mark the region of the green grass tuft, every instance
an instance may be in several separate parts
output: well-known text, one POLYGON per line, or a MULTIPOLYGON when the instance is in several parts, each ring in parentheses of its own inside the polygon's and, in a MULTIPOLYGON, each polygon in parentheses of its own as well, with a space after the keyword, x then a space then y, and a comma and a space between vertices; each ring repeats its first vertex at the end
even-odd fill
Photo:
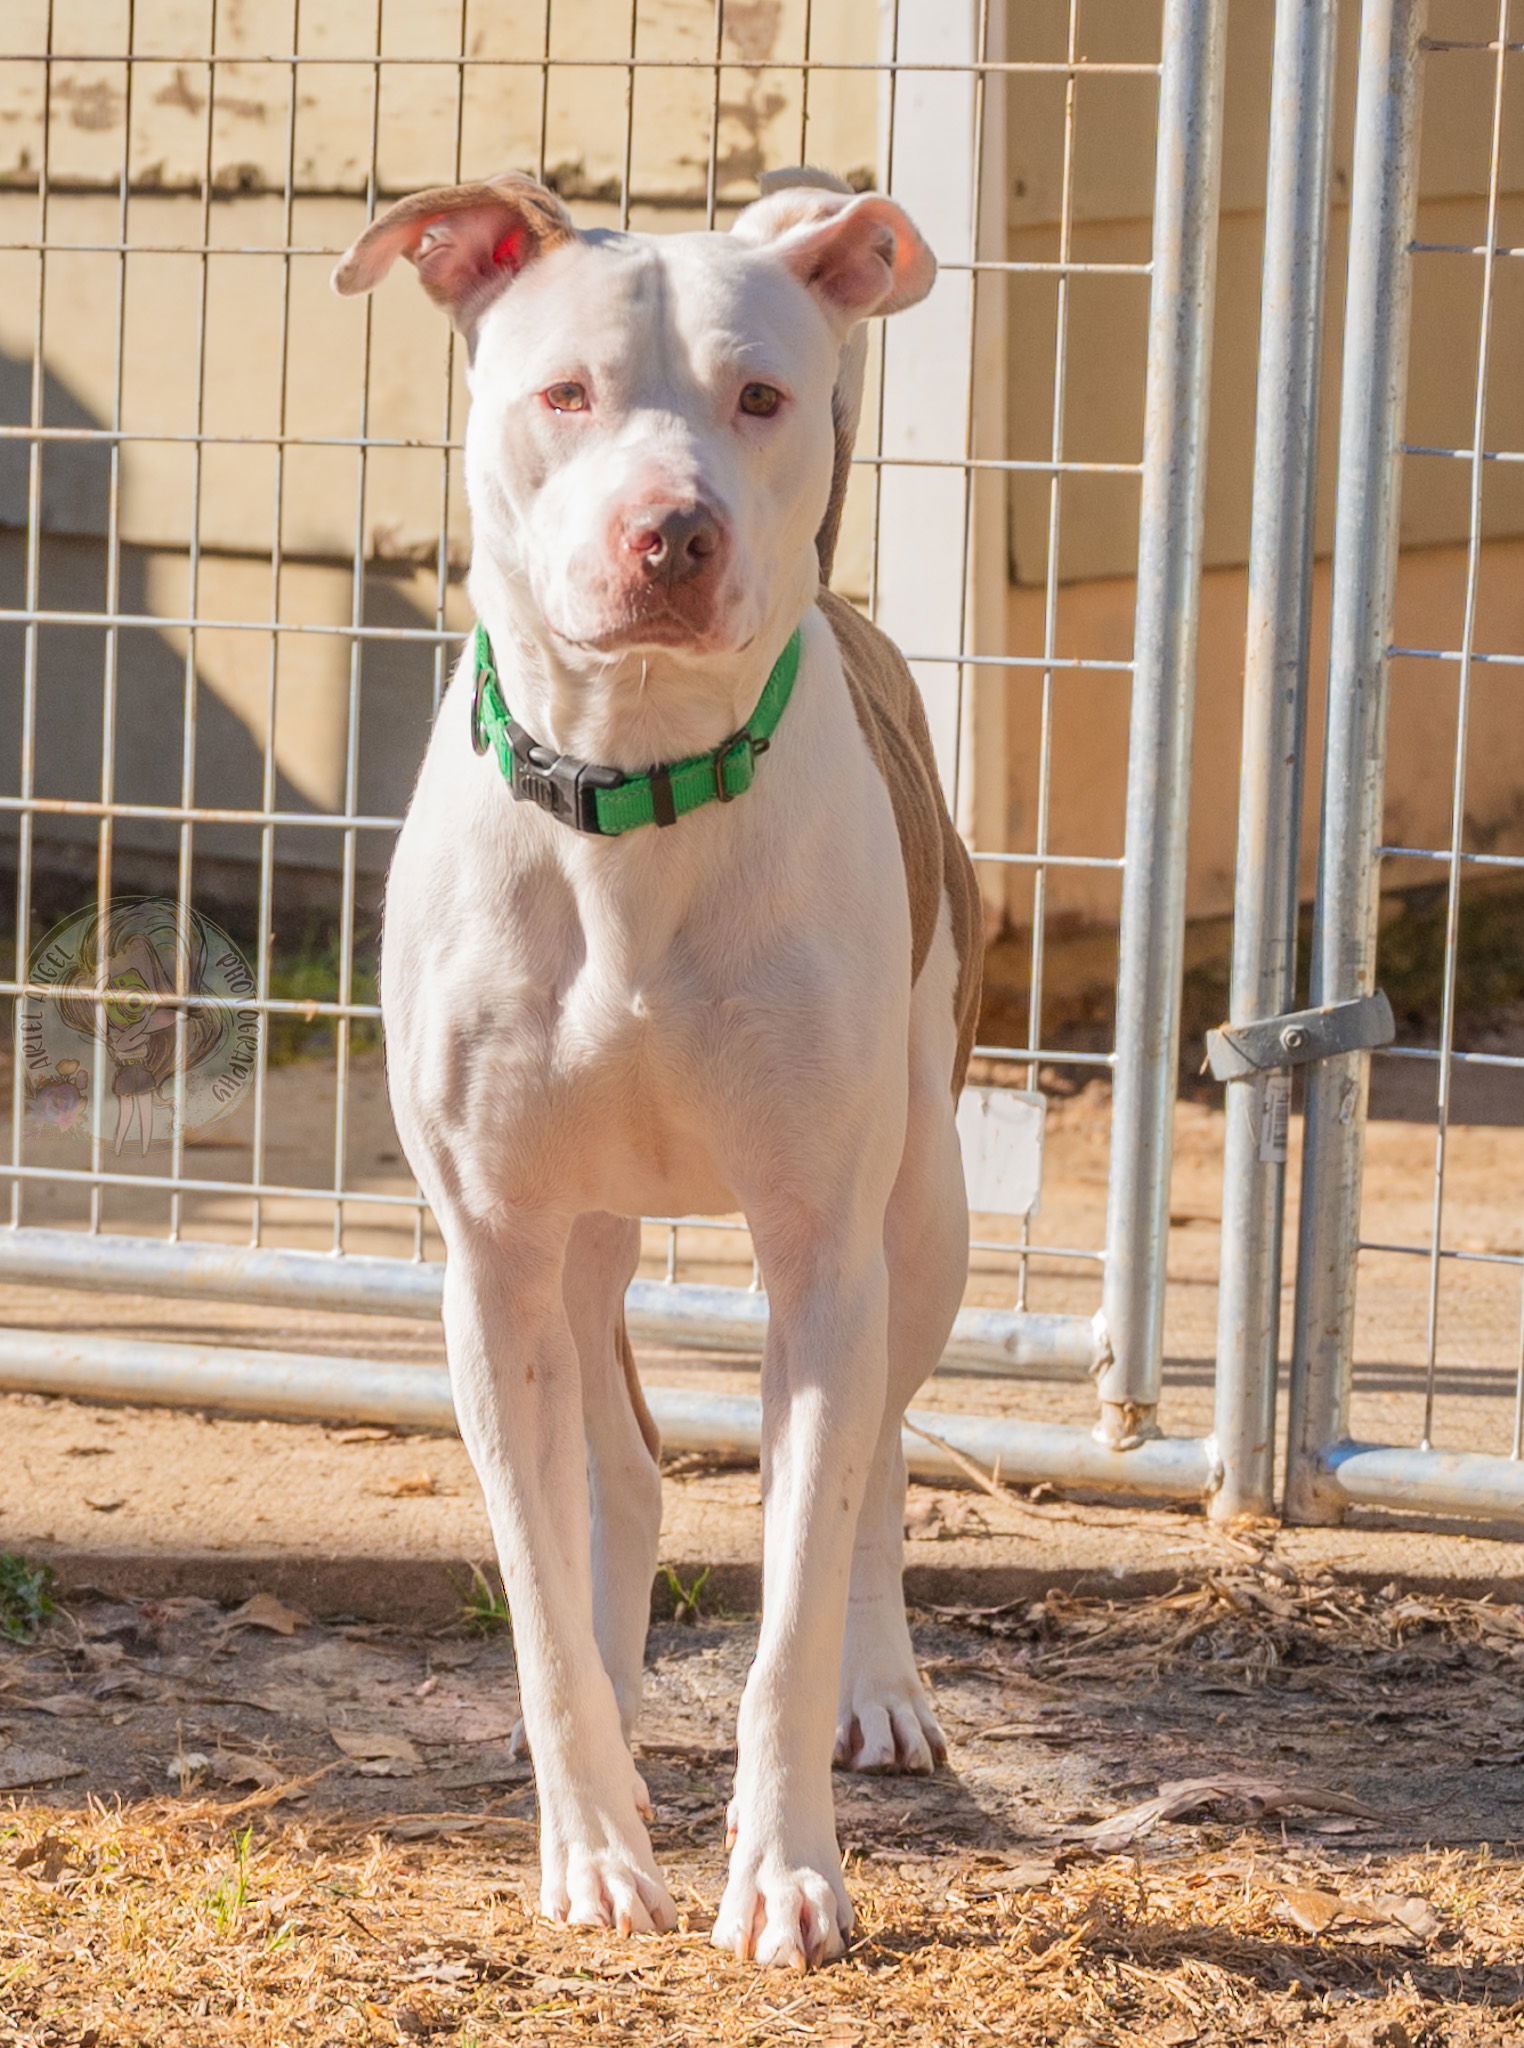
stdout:
POLYGON ((25 1644, 34 1641, 44 1625, 58 1611, 50 1591, 54 1575, 47 1566, 33 1563, 14 1553, 0 1553, 0 1635, 13 1642, 25 1644))
POLYGON ((712 1564, 698 1573, 690 1586, 684 1586, 680 1576, 672 1566, 663 1564, 660 1569, 674 1603, 673 1620, 680 1622, 696 1621, 702 1613, 701 1600, 704 1587, 712 1572, 712 1564))
POLYGON ((479 1565, 472 1563, 468 1582, 454 1581, 461 1600, 461 1621, 470 1632, 481 1634, 492 1633, 509 1625, 509 1607, 500 1585, 489 1578, 479 1565))
POLYGON ((249 1824, 233 1838, 234 1866, 231 1872, 206 1894, 205 1903, 221 1934, 227 1938, 236 1931, 253 1891, 252 1856, 253 1824, 249 1824))

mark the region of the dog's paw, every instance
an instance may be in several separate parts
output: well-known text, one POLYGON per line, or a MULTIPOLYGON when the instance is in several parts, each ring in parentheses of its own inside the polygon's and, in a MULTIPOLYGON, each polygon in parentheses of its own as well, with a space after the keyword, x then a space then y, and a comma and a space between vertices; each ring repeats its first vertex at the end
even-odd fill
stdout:
POLYGON ((854 1915, 835 1856, 817 1859, 820 1865, 831 1864, 832 1874, 809 1864, 791 1865, 787 1860, 736 1855, 712 1936, 713 1945, 745 1961, 803 1971, 840 1957, 851 1932, 854 1915))
POLYGON ((901 1677, 876 1682, 861 1678, 845 1689, 840 1703, 833 1762, 841 1768, 872 1774, 928 1774, 947 1761, 947 1743, 917 1675, 913 1668, 901 1677))
POLYGON ((541 1910, 546 1918, 576 1926, 605 1927, 622 1934, 668 1932, 677 1926, 677 1910, 650 1854, 631 1843, 593 1848, 574 1846, 547 1860, 541 1891, 541 1910))
POLYGON ((652 1811, 645 1782, 626 1757, 623 1770, 611 1773, 599 1789, 557 1783, 551 1772, 540 1773, 541 1910, 547 1918, 579 1926, 605 1927, 624 1933, 670 1932, 677 1924, 676 1909, 655 1862, 643 1820, 652 1811))

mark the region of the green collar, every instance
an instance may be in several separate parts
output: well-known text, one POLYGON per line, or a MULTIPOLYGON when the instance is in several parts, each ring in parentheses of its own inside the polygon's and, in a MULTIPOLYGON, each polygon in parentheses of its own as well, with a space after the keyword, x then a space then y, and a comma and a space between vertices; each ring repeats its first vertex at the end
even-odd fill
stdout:
POLYGON ((478 755, 492 750, 516 800, 528 800, 579 831, 611 837, 651 823, 670 826, 681 816, 712 801, 729 802, 751 786, 757 757, 766 751, 789 700, 799 668, 802 629, 796 628, 772 669, 749 722, 714 750, 634 774, 581 762, 538 743, 517 723, 506 705, 486 628, 478 621, 472 638, 475 681, 471 727, 473 744, 478 755))

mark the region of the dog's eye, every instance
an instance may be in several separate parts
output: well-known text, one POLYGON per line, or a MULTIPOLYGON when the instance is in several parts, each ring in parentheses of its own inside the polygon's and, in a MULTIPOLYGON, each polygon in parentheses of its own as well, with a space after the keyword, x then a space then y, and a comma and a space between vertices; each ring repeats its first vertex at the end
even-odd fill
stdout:
POLYGON ((558 412, 579 412, 587 408, 587 394, 584 386, 574 381, 563 381, 548 387, 543 394, 548 407, 558 412))
POLYGON ((775 388, 762 382, 749 382, 742 388, 739 401, 740 410, 749 416, 761 418, 771 417, 777 412, 782 401, 782 394, 775 388))

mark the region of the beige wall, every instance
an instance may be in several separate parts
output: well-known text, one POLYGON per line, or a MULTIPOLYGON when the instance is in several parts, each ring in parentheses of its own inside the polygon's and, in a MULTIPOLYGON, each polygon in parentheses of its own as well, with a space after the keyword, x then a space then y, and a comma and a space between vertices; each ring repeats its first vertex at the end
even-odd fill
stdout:
MULTIPOLYGON (((624 168, 628 72, 620 59, 695 68, 636 72, 630 145, 633 188, 644 200, 702 204, 707 191, 710 128, 717 125, 718 188, 732 197, 752 197, 758 169, 797 160, 802 137, 815 160, 867 175, 873 167, 878 81, 867 71, 843 71, 804 108, 799 71, 808 20, 813 60, 872 61, 877 35, 876 0, 728 0, 718 87, 709 64, 715 53, 713 0, 640 0, 633 51, 627 0, 553 0, 547 51, 545 7, 508 0, 465 0, 426 0, 378 9, 374 0, 320 0, 297 9, 293 0, 241 0, 216 12, 217 74, 211 131, 212 186, 224 194, 285 190, 289 158, 296 191, 365 193, 373 162, 380 191, 395 194, 450 180, 458 156, 466 177, 543 161, 570 197, 617 197, 624 168), (377 109, 366 59, 374 54, 378 10, 385 67, 377 109), (310 61, 296 74, 274 60, 293 48, 310 61), (462 73, 449 60, 457 51, 470 62, 462 73)), ((210 0, 135 0, 134 49, 149 60, 132 67, 87 57, 126 47, 128 0, 51 0, 54 50, 83 54, 56 67, 49 161, 59 184, 116 187, 125 157, 137 188, 198 191, 207 165, 210 67, 193 59, 207 50, 214 22, 210 0)), ((35 172, 43 151, 44 66, 19 61, 45 46, 50 0, 6 0, 0 50, 8 61, 0 139, 0 175, 35 172)))
MULTIPOLYGON (((1230 9, 1205 556, 1211 566, 1247 560, 1273 7, 1241 4, 1230 9)), ((1148 78, 1082 79, 1077 91, 1071 210, 1075 260, 1146 263, 1152 198, 1155 90, 1148 78)), ((1076 460, 1136 462, 1141 454, 1148 279, 1090 277, 1070 285, 1065 454, 1076 460)), ((1418 240, 1474 244, 1484 235, 1492 59, 1480 51, 1429 56, 1425 73, 1418 240)), ((1482 266, 1475 257, 1431 256, 1416 263, 1407 439, 1453 447, 1469 446, 1482 266)), ((1058 251, 1065 82, 1060 78, 1016 78, 1009 89, 1010 259, 1051 261, 1058 251)), ((1352 10, 1342 10, 1338 66, 1318 545, 1330 543, 1356 51, 1352 10)), ((1058 287, 1052 278, 1014 278, 1011 286, 1009 415, 1014 456, 1049 454, 1058 287)), ((1069 484, 1058 570, 1064 582, 1131 573, 1136 551, 1136 486, 1127 479, 1078 479, 1069 484)), ((1524 277, 1503 263, 1495 288, 1489 446, 1524 450, 1524 277)), ((1402 544, 1425 546, 1465 536, 1463 466, 1427 461, 1404 492, 1402 544)), ((1145 62, 1157 56, 1157 13, 1130 0, 1091 0, 1084 13, 1088 56, 1145 62)), ((1046 573, 1047 480, 1018 476, 1012 487, 1012 551, 1017 582, 1041 583, 1046 573)), ((1501 161, 1500 241, 1524 245, 1524 119, 1506 123, 1501 161)), ((1489 536, 1524 532, 1524 464, 1496 465, 1483 504, 1483 529, 1489 536)), ((1013 20, 1032 55, 1062 50, 1066 0, 1020 0, 1013 20)), ((1434 34, 1492 36, 1497 18, 1491 0, 1436 0, 1434 34)))
MULTIPOLYGON (((1242 567, 1208 570, 1203 583, 1191 826, 1191 914, 1209 919, 1231 910, 1237 824, 1237 767, 1242 701, 1242 640, 1248 580, 1242 567)), ((1057 671, 1054 683, 1050 850, 1059 854, 1120 855, 1125 794, 1128 680, 1122 675, 1057 671)), ((1432 846, 1448 843, 1456 722, 1457 664, 1407 658, 1393 662, 1385 833, 1387 843, 1432 846)), ((1476 851, 1524 853, 1524 754, 1516 669, 1474 671, 1465 842, 1476 851)), ((1466 548, 1448 545, 1408 552, 1401 565, 1396 633, 1399 645, 1452 648, 1466 576, 1466 548)), ((1125 659, 1132 641, 1133 584, 1116 577, 1071 586, 1062 593, 1060 647, 1071 658, 1125 659)), ((1010 684, 1011 780, 1010 844, 1015 850, 1034 851, 1040 791, 1040 682, 1029 674, 1010 684)), ((1524 540, 1489 542, 1482 552, 1477 645, 1524 651, 1524 540)), ((1120 882, 1105 870, 1054 871, 1048 885, 1048 911, 1063 926, 1114 921, 1120 882)), ((1021 587, 1009 593, 1011 646, 1041 646, 1042 592, 1021 587)), ((1329 565, 1321 560, 1315 574, 1311 666, 1316 678, 1326 665, 1329 565)), ((1314 770, 1304 809, 1301 876, 1304 895, 1310 894, 1315 874, 1317 799, 1314 770)), ((1387 862, 1386 880, 1393 888, 1437 879, 1431 863, 1387 862)), ((1030 888, 1014 883, 1010 914, 1019 927, 1030 918, 1030 888)), ((1321 742, 1321 710, 1315 690, 1308 759, 1315 762, 1321 742)))

